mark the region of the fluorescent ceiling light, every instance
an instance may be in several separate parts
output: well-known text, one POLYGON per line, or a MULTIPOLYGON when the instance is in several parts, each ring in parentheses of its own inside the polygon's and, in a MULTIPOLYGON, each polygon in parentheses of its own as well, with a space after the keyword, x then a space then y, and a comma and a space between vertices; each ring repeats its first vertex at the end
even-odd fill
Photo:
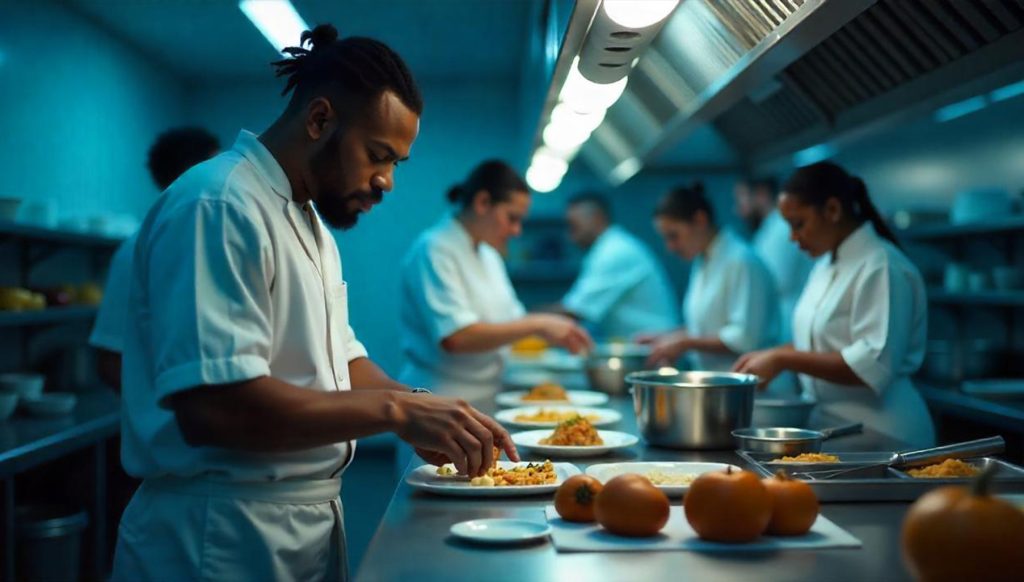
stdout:
POLYGON ((813 164, 827 159, 833 156, 837 153, 834 147, 826 143, 822 143, 797 152, 793 154, 793 164, 797 167, 801 167, 813 164))
POLYGON ((978 96, 943 107, 935 112, 934 116, 935 122, 946 122, 969 114, 985 108, 988 104, 987 98, 984 95, 978 96))
POLYGON ((543 131, 542 135, 544 144, 565 159, 571 159, 576 153, 581 145, 587 141, 594 129, 601 124, 605 116, 605 110, 601 109, 597 112, 586 114, 573 111, 567 104, 558 104, 552 112, 550 121, 543 131))
MULTIPOLYGON (((1024 81, 1020 81, 992 91, 989 95, 992 102, 996 102, 1012 98, 1024 94, 1024 81)), ((0 61, 2 61, 2 55, 0 55, 0 61)))
POLYGON ((283 53, 284 48, 292 46, 299 46, 302 33, 310 29, 289 0, 240 0, 239 7, 242 11, 277 51, 283 53))
POLYGON ((628 76, 624 77, 618 81, 608 84, 595 83, 583 77, 579 70, 579 57, 576 57, 560 93, 559 100, 568 105, 572 110, 583 113, 595 113, 603 109, 607 109, 617 101, 624 91, 628 80, 628 76))
POLYGON ((678 0, 604 0, 603 5, 604 12, 612 21, 621 26, 634 29, 643 29, 655 24, 669 16, 678 4, 678 0))
POLYGON ((642 167, 641 163, 636 157, 631 157, 618 164, 611 172, 611 177, 620 184, 625 182, 634 176, 642 167))
POLYGON ((549 192, 558 187, 568 168, 568 163, 546 148, 541 146, 533 157, 526 175, 527 182, 532 189, 539 192, 549 192))

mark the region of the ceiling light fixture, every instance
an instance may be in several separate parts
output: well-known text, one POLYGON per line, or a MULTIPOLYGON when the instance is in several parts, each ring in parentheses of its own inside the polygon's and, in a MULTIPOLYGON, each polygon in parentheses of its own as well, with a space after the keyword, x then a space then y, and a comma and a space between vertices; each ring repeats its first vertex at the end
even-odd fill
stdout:
POLYGON ((240 9, 278 52, 286 55, 282 50, 287 47, 299 46, 302 33, 311 29, 298 13, 289 0, 240 0, 239 5, 240 9))

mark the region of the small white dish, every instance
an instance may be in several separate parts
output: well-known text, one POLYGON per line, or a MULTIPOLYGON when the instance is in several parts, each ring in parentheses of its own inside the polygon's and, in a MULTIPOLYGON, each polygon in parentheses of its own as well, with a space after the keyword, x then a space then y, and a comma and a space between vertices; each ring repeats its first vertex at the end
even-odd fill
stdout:
POLYGON ((603 445, 581 446, 562 446, 541 444, 540 440, 550 437, 553 431, 548 429, 517 432, 510 436, 518 448, 528 450, 549 457, 573 458, 597 456, 602 455, 614 450, 627 448, 636 444, 639 440, 637 436, 623 432, 599 430, 598 433, 603 441, 603 445))
POLYGON ((539 422, 515 419, 521 415, 529 416, 537 414, 541 409, 563 412, 573 411, 584 417, 593 416, 590 420, 591 424, 596 427, 614 424, 621 420, 621 414, 617 411, 612 409, 569 406, 534 406, 505 409, 495 414, 494 418, 503 424, 514 427, 529 428, 553 428, 558 425, 559 421, 539 422))
POLYGON ((549 524, 519 519, 495 518, 491 519, 470 520, 457 523, 451 526, 450 533, 457 538, 484 544, 520 544, 544 538, 550 535, 552 529, 549 524))
MULTIPOLYGON (((594 477, 601 482, 605 483, 615 477, 624 474, 633 473, 645 476, 652 472, 656 472, 669 476, 691 476, 695 478, 704 473, 719 471, 723 471, 730 467, 737 471, 741 470, 738 466, 722 463, 686 462, 624 462, 617 463, 593 464, 586 469, 586 474, 594 477)), ((656 484, 667 496, 681 496, 689 489, 690 483, 684 484, 656 484)))
POLYGON ((606 404, 609 399, 608 395, 600 392, 577 390, 569 390, 565 392, 569 401, 559 400, 524 400, 523 397, 527 395, 529 391, 512 391, 497 393, 496 402, 502 406, 518 407, 527 406, 551 406, 566 405, 591 407, 606 404))
POLYGON ((39 374, 13 373, 0 374, 0 391, 16 392, 21 398, 36 398, 41 395, 44 387, 45 377, 39 374))
POLYGON ((70 413, 77 403, 77 398, 75 394, 64 392, 53 392, 43 394, 37 397, 22 397, 21 402, 25 409, 31 414, 35 416, 46 417, 51 417, 62 416, 70 413))
MULTIPOLYGON (((437 466, 429 464, 422 465, 410 472, 406 478, 406 483, 416 489, 440 495, 467 497, 514 497, 553 493, 567 478, 581 473, 580 469, 571 463, 552 463, 557 478, 554 483, 539 485, 509 486, 474 486, 467 477, 455 475, 443 476, 437 474, 437 466)), ((526 466, 527 462, 498 461, 498 466, 508 469, 518 466, 526 466)))

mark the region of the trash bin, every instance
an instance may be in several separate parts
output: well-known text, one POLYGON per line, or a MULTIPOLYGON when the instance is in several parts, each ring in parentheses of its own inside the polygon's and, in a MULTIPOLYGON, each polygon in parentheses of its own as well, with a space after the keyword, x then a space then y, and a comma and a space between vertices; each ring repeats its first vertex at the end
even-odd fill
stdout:
POLYGON ((88 516, 86 512, 53 505, 33 505, 16 508, 16 523, 18 566, 18 579, 29 581, 78 581, 80 569, 80 550, 82 533, 88 523, 88 516))

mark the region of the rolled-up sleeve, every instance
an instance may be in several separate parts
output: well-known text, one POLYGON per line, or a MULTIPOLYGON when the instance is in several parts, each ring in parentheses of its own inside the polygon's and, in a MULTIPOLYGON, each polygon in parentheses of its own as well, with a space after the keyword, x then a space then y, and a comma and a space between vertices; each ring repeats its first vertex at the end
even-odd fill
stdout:
POLYGON ((775 335, 778 323, 777 308, 773 283, 767 268, 751 255, 744 260, 736 260, 726 266, 732 275, 727 278, 728 283, 727 288, 719 290, 728 296, 728 321, 719 331, 718 337, 727 348, 734 353, 740 354, 765 347, 775 335))
POLYGON ((345 346, 347 361, 350 362, 356 359, 364 357, 368 357, 368 352, 364 345, 357 338, 353 328, 348 324, 345 337, 345 346))
POLYGON ((229 202, 201 200, 177 210, 154 229, 147 246, 147 308, 152 320, 150 328, 156 393, 159 401, 165 404, 167 396, 198 386, 231 383, 268 375, 271 346, 270 301, 270 283, 273 279, 268 255, 272 252, 269 239, 259 221, 229 202))
POLYGON ((406 287, 412 300, 423 314, 433 342, 438 343, 457 332, 479 321, 480 317, 472 308, 462 276, 458 268, 456 257, 448 253, 442 248, 429 248, 406 267, 411 271, 406 278, 406 287))
POLYGON ((854 373, 876 393, 881 394, 892 381, 897 364, 902 361, 908 346, 914 314, 913 303, 913 291, 909 281, 895 273, 887 264, 873 268, 863 274, 853 295, 850 319, 850 332, 853 343, 841 350, 841 356, 854 373))

